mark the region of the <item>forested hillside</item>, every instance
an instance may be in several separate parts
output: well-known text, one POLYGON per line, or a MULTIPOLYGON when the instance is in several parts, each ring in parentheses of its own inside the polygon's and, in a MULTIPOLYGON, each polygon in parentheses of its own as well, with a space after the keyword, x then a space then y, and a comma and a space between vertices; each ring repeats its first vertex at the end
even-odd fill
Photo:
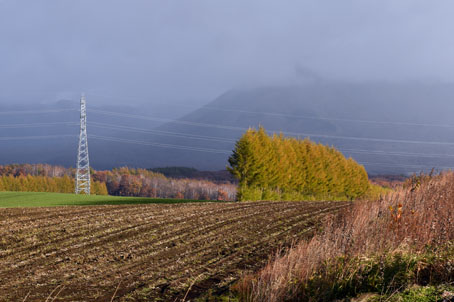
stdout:
POLYGON ((279 135, 269 136, 262 126, 257 130, 252 128, 247 131, 236 144, 235 149, 229 160, 229 170, 239 181, 238 200, 294 200, 317 199, 321 200, 332 199, 347 199, 351 200, 362 196, 367 193, 370 185, 365 169, 351 158, 347 159, 338 151, 334 148, 315 143, 307 139, 303 140, 279 135))

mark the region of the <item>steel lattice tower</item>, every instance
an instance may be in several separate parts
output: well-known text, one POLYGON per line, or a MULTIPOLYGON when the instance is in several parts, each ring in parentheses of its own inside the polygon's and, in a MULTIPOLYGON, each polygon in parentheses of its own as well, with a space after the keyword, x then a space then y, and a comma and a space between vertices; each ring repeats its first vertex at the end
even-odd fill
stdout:
POLYGON ((80 101, 80 131, 78 149, 77 165, 76 180, 76 184, 75 193, 80 194, 84 193, 85 194, 90 195, 90 172, 89 163, 88 144, 86 123, 87 119, 86 112, 86 100, 84 95, 82 95, 80 101))

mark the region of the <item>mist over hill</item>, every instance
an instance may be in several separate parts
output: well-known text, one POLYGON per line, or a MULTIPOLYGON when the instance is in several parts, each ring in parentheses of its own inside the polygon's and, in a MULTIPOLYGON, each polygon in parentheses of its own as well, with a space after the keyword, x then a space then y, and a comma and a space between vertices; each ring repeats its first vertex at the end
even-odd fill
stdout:
MULTIPOLYGON (((400 174, 435 168, 454 167, 454 124, 452 120, 454 105, 450 100, 454 97, 454 85, 435 83, 431 84, 411 83, 349 83, 316 81, 302 86, 276 87, 264 87, 230 90, 206 105, 180 118, 167 112, 127 106, 88 106, 88 125, 91 165, 98 170, 125 165, 146 168, 173 166, 193 167, 202 170, 219 170, 225 168, 229 154, 234 147, 234 143, 248 127, 264 126, 268 131, 301 137, 309 137, 316 141, 337 147, 345 154, 364 164, 370 174, 400 174)), ((24 124, 18 128, 1 127, 0 164, 18 162, 58 164, 68 166, 75 165, 78 128, 78 101, 62 101, 54 104, 44 106, 10 107, 0 106, 1 125, 24 124), (61 123, 53 125, 28 128, 25 124, 61 123), (43 136, 42 139, 17 139, 17 137, 43 136), (13 113, 27 110, 35 113, 13 113), (59 135, 74 135, 65 138, 59 135), (60 137, 50 138, 53 134, 60 137)))
MULTIPOLYGON (((264 126, 268 131, 301 137, 309 137, 314 140, 326 144, 333 145, 358 161, 364 163, 369 173, 389 173, 396 174, 454 166, 454 129, 452 119, 454 104, 448 101, 454 96, 454 85, 408 83, 404 84, 374 83, 353 84, 349 83, 317 82, 308 85, 288 87, 262 87, 254 89, 234 90, 227 92, 206 106, 182 118, 181 120, 205 125, 196 125, 169 123, 158 128, 162 130, 215 137, 237 139, 246 128, 264 126)), ((167 160, 166 165, 180 165, 190 162, 193 166, 207 169, 222 168, 226 157, 223 155, 186 153, 169 149, 161 160, 167 160)), ((234 144, 228 142, 211 142, 187 138, 178 140, 165 138, 166 143, 178 143, 184 145, 195 145, 201 147, 231 150, 234 144)))

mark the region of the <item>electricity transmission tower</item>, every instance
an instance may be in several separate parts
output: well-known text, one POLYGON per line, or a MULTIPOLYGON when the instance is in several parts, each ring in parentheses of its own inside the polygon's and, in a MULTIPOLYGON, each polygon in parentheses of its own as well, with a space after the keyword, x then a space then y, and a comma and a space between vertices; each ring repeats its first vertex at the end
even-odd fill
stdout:
POLYGON ((77 164, 76 181, 75 194, 79 194, 83 193, 89 195, 90 195, 90 173, 89 162, 88 145, 86 123, 87 119, 86 112, 86 100, 84 95, 82 95, 80 101, 80 131, 78 149, 77 164))

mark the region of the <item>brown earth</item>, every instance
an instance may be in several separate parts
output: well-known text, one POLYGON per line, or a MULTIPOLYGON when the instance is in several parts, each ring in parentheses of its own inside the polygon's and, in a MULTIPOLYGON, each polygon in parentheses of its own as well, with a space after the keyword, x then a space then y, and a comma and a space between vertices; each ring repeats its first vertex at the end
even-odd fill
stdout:
POLYGON ((244 273, 259 269, 278 248, 289 246, 294 240, 311 237, 324 216, 346 207, 350 203, 330 202, 257 202, 253 203, 222 203, 160 204, 136 206, 113 206, 0 209, 0 301, 112 301, 142 301, 182 301, 185 296, 187 301, 210 290, 223 291, 244 273))

